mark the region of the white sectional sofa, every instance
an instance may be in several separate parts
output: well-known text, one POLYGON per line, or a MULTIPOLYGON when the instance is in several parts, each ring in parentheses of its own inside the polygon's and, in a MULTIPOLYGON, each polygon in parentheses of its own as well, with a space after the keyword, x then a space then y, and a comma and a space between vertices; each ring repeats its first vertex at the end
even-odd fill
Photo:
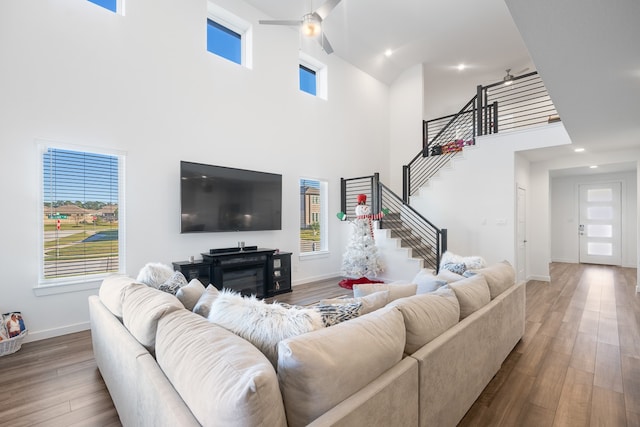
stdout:
POLYGON ((127 277, 114 277, 104 280, 98 295, 89 298, 93 346, 97 363, 124 426, 304 426, 454 426, 459 422, 524 333, 525 305, 525 285, 514 281, 513 269, 506 263, 499 263, 479 271, 477 275, 450 283, 451 291, 443 295, 415 295, 391 301, 386 306, 342 323, 285 339, 278 344, 278 359, 276 367, 250 342, 188 310, 172 295, 138 283, 127 277))

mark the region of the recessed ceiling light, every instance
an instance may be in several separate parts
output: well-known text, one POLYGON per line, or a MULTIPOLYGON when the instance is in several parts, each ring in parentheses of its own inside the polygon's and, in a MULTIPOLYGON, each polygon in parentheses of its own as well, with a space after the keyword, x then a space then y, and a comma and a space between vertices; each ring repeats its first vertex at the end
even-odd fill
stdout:
POLYGON ((590 167, 591 169, 595 169, 599 167, 596 165, 591 165, 590 167))
POLYGON ((391 49, 387 49, 384 53, 386 57, 388 57, 392 56, 393 52, 391 49))
POLYGON ((460 63, 457 67, 458 71, 464 71, 462 70, 466 69, 466 65, 464 63, 460 63))
POLYGON ((586 151, 585 150, 585 148, 577 148, 573 150, 577 153, 586 151))

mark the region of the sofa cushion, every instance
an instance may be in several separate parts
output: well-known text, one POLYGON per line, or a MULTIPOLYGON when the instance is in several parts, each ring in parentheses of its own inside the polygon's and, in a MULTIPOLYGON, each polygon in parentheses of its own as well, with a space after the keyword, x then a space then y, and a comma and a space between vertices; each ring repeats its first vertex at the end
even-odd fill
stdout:
POLYGON ((278 341, 324 327, 320 313, 313 308, 301 308, 293 306, 285 306, 275 303, 269 304, 252 296, 246 297, 231 291, 223 289, 213 303, 207 319, 235 333, 250 342, 265 354, 274 367, 277 365, 278 351, 278 341))
POLYGON ((156 348, 156 358, 160 367, 200 424, 207 426, 286 426, 285 414, 276 374, 272 365, 261 352, 245 340, 217 325, 211 323, 200 316, 185 310, 180 310, 166 315, 159 321, 156 348))
POLYGON ((320 301, 320 305, 344 304, 355 303, 359 303, 363 304, 359 315, 363 315, 383 307, 387 304, 389 296, 389 291, 379 291, 361 297, 353 298, 342 298, 324 299, 320 301))
POLYGON ((353 294, 355 298, 365 296, 377 292, 384 291, 388 291, 389 294, 387 302, 390 302, 396 299, 414 295, 416 294, 417 286, 413 283, 400 282, 398 283, 366 284, 357 284, 353 285, 353 294))
POLYGON ((506 260, 481 269, 471 270, 477 274, 482 274, 485 278, 489 287, 491 299, 493 299, 510 287, 514 285, 515 281, 515 271, 509 262, 506 260))
POLYGON ((102 282, 98 293, 100 300, 109 310, 112 313, 122 321, 122 308, 124 297, 124 289, 131 284, 136 282, 132 278, 122 275, 114 275, 105 278, 102 282))
POLYGON ((463 319, 491 301, 489 288, 483 275, 476 275, 459 281, 449 283, 449 286, 454 292, 460 304, 460 320, 463 319))
POLYGON ((123 313, 123 322, 125 326, 129 331, 150 353, 154 354, 157 325, 160 318, 170 312, 184 308, 178 299, 174 296, 168 293, 160 291, 146 285, 134 283, 127 286, 124 290, 123 313))
POLYGON ((214 285, 210 284, 205 288, 205 292, 201 295, 199 299, 192 309, 193 312, 207 318, 209 315, 213 302, 219 296, 219 291, 214 285))
POLYGON ((437 289, 447 283, 446 281, 439 278, 435 275, 433 270, 423 268, 417 273, 412 282, 416 284, 417 288, 416 290, 416 294, 423 294, 435 291, 437 289))
POLYGON ((397 307, 403 315, 406 331, 406 342, 404 352, 409 355, 413 353, 451 327, 458 323, 460 318, 460 306, 458 301, 453 293, 442 293, 438 294, 423 294, 399 299, 391 302, 389 306, 397 307))
POLYGON ((204 285, 197 279, 192 279, 187 285, 182 287, 177 290, 176 296, 184 306, 187 310, 192 310, 202 295, 205 291, 204 285))
POLYGON ((334 326, 284 340, 279 343, 278 376, 288 421, 290 427, 304 426, 365 386, 396 364, 402 359, 405 342, 405 329, 402 315, 395 307, 387 307, 334 326))

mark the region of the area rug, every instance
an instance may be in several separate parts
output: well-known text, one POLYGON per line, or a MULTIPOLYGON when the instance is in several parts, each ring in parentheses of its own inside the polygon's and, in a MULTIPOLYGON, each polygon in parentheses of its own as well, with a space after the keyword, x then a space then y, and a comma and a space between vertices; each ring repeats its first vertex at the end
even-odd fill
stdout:
POLYGON ((354 284, 358 284, 379 283, 384 283, 383 281, 375 280, 370 279, 365 277, 360 277, 362 278, 354 279, 344 279, 339 282, 339 286, 343 288, 351 290, 352 289, 354 284))

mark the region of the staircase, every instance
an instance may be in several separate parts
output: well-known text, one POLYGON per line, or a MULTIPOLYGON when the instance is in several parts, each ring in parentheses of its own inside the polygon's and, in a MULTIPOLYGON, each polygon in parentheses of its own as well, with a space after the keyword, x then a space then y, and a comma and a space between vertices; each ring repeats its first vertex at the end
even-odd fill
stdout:
POLYGON ((358 194, 366 194, 371 202, 373 213, 379 212, 384 208, 390 211, 380 221, 381 229, 389 231, 389 237, 400 240, 400 247, 409 249, 411 257, 422 259, 423 266, 437 271, 441 256, 447 249, 447 230, 438 228, 410 205, 411 196, 416 195, 442 168, 447 166, 468 147, 475 145, 477 136, 495 133, 500 129, 504 132, 559 121, 557 113, 537 72, 533 72, 514 78, 508 87, 502 81, 486 86, 477 86, 477 93, 458 113, 432 120, 423 122, 423 148, 403 169, 403 193, 401 198, 379 181, 378 173, 370 176, 341 180, 341 207, 343 212, 354 212, 358 194))

